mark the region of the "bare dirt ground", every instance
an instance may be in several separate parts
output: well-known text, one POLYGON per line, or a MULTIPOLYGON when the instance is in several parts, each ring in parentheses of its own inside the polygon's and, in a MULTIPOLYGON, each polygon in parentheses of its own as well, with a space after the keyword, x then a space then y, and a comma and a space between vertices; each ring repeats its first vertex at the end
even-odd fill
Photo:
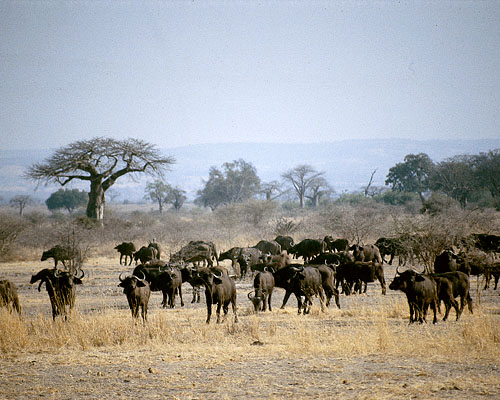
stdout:
MULTIPOLYGON (((44 287, 39 293, 36 285, 29 285, 30 274, 50 265, 43 263, 0 264, 0 277, 10 279, 18 286, 23 312, 22 320, 3 311, 0 315, 4 322, 0 326, 0 399, 113 399, 117 398, 226 399, 336 398, 341 399, 463 399, 500 399, 500 289, 476 292, 476 279, 472 278, 472 294, 475 304, 475 314, 465 311, 458 322, 453 311, 447 322, 409 326, 406 301, 402 293, 390 291, 383 297, 378 283, 369 285, 367 295, 341 296, 341 309, 330 308, 323 314, 317 305, 309 315, 296 315, 296 299, 291 299, 284 310, 279 310, 284 290, 276 289, 273 301, 274 311, 255 315, 251 312, 247 294, 251 289, 251 279, 237 283, 239 323, 235 324, 231 310, 225 323, 205 325, 206 307, 204 301, 192 305, 190 285, 183 285, 185 306, 162 310, 160 293, 153 293, 150 303, 149 320, 146 325, 132 321, 125 297, 117 286, 119 272, 133 268, 123 268, 113 259, 95 259, 86 264, 85 284, 77 289, 76 310, 69 322, 52 322, 48 297, 44 287)), ((394 269, 387 266, 385 274, 388 284, 394 275, 394 269)))

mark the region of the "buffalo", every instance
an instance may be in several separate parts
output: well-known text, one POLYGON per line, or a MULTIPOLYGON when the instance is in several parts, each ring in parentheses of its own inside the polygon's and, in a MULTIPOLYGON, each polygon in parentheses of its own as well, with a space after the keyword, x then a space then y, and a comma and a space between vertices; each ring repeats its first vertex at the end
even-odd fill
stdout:
POLYGON ((249 247, 245 248, 241 248, 238 256, 237 261, 240 266, 241 274, 241 278, 243 279, 249 271, 254 269, 254 266, 261 262, 260 258, 262 253, 258 248, 254 247, 249 247))
POLYGON ((212 305, 217 303, 217 323, 221 323, 220 314, 221 307, 223 310, 225 319, 228 312, 229 304, 231 303, 235 319, 234 322, 238 322, 236 302, 236 287, 233 279, 230 277, 219 268, 210 268, 202 267, 193 272, 193 275, 202 282, 205 287, 205 292, 207 307, 207 317, 206 324, 210 322, 212 311, 212 305))
POLYGON ((57 245, 42 253, 41 261, 45 261, 49 258, 53 258, 55 263, 56 269, 58 264, 60 261, 66 268, 66 261, 74 260, 75 256, 75 252, 71 249, 60 245, 57 245))
POLYGON ((326 251, 326 244, 324 240, 309 239, 305 239, 293 246, 289 251, 290 255, 291 253, 296 258, 302 257, 306 263, 314 257, 326 251))
POLYGON ((141 279, 135 275, 127 276, 122 278, 123 272, 119 277, 120 283, 118 286, 123 288, 123 292, 126 296, 131 312, 133 318, 138 318, 139 308, 141 309, 141 315, 144 323, 147 321, 147 316, 148 304, 151 292, 149 283, 144 277, 141 279))
POLYGON ((184 306, 182 295, 182 283, 183 283, 181 270, 171 267, 164 271, 161 275, 163 278, 164 283, 163 292, 167 294, 167 305, 171 308, 175 308, 175 297, 178 292, 181 304, 181 307, 184 306))
POLYGON ((181 262, 197 264, 197 263, 202 262, 207 263, 209 267, 213 267, 213 259, 217 260, 217 266, 219 262, 216 246, 212 242, 198 241, 190 241, 187 245, 181 248, 177 253, 173 254, 170 258, 170 262, 181 262))
POLYGON ((52 316, 54 320, 59 315, 64 316, 65 321, 73 308, 75 303, 76 289, 75 285, 83 283, 84 271, 79 269, 72 273, 68 271, 61 271, 55 268, 50 269, 43 269, 31 277, 30 283, 32 284, 40 280, 38 291, 40 291, 41 285, 45 283, 51 304, 52 312, 52 316))
MULTIPOLYGON (((280 269, 292 263, 292 259, 287 253, 286 251, 282 251, 279 255, 270 255, 266 254, 260 256, 260 261, 263 265, 267 267, 271 267, 275 270, 280 269)), ((261 264, 259 264, 252 266, 252 270, 258 270, 262 271, 261 264)))
POLYGON ((457 314, 457 320, 461 313, 462 313, 466 303, 467 303, 470 312, 473 313, 473 307, 472 300, 470 296, 470 283, 468 275, 460 271, 455 271, 453 272, 438 273, 428 274, 431 278, 437 281, 441 279, 446 279, 451 282, 453 295, 453 298, 460 296, 460 301, 459 314, 457 314))
POLYGON ((0 281, 0 307, 6 307, 10 313, 13 309, 16 310, 19 315, 21 315, 21 308, 20 304, 16 285, 10 281, 6 279, 0 281))
POLYGON ((351 294, 352 291, 362 293, 366 293, 367 289, 367 283, 375 282, 375 280, 378 280, 381 286, 383 295, 386 295, 386 286, 383 267, 382 263, 368 261, 370 262, 356 261, 347 261, 337 265, 336 272, 337 281, 336 285, 337 289, 340 283, 342 285, 343 293, 347 295, 351 294))
POLYGON ((382 259, 379 249, 374 245, 363 245, 365 246, 357 245, 353 245, 349 248, 353 253, 355 261, 368 262, 376 262, 381 264, 383 260, 382 259))
POLYGON ((294 239, 290 236, 283 235, 279 235, 273 240, 276 242, 279 244, 280 244, 282 252, 284 250, 288 252, 291 247, 293 247, 294 243, 294 239))
POLYGON ((133 253, 133 257, 136 264, 137 265, 138 260, 142 264, 144 264, 148 262, 153 261, 157 259, 156 255, 157 255, 156 249, 152 247, 148 246, 142 246, 139 250, 133 253))
POLYGON ((249 299, 251 300, 254 307, 254 312, 262 311, 266 311, 266 307, 268 304, 269 311, 272 311, 271 303, 273 290, 275 284, 274 277, 271 271, 267 271, 258 272, 255 276, 253 285, 255 293, 251 292, 248 295, 249 299))
POLYGON ((375 243, 375 245, 379 250, 382 260, 392 266, 393 261, 396 256, 398 257, 398 265, 405 265, 406 261, 407 252, 405 247, 401 238, 392 238, 380 237, 375 243), (385 258, 386 256, 390 256, 388 263, 385 258))
POLYGON ((349 246, 348 240, 342 238, 334 239, 332 236, 328 235, 323 239, 326 244, 326 247, 327 251, 332 252, 343 252, 348 250, 349 246))
POLYGON ((127 259, 129 259, 129 261, 128 265, 131 265, 133 260, 134 253, 136 252, 136 248, 135 245, 131 242, 123 242, 114 247, 120 254, 120 265, 122 265, 122 259, 124 258, 124 263, 123 265, 127 265, 127 259))
POLYGON ((281 246, 278 242, 274 241, 270 241, 262 240, 252 247, 259 249, 263 254, 267 254, 276 255, 282 252, 281 246))
POLYGON ((408 302, 410 315, 409 320, 410 324, 417 321, 421 323, 425 322, 427 310, 430 306, 434 314, 433 323, 435 324, 437 321, 436 313, 438 304, 437 295, 437 286, 435 281, 427 275, 419 274, 413 270, 409 269, 402 272, 396 271, 396 275, 389 286, 390 290, 399 290, 405 293, 408 302))

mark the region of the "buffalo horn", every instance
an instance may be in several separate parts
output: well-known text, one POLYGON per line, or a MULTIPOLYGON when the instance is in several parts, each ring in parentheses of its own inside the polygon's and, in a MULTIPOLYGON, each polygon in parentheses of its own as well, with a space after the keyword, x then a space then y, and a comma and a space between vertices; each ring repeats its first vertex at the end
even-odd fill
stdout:
POLYGON ((253 292, 249 292, 247 296, 248 296, 249 300, 252 300, 254 296, 253 292))
POLYGON ((125 272, 122 272, 121 274, 120 272, 119 279, 122 283, 124 281, 124 277, 123 279, 122 276, 125 272))

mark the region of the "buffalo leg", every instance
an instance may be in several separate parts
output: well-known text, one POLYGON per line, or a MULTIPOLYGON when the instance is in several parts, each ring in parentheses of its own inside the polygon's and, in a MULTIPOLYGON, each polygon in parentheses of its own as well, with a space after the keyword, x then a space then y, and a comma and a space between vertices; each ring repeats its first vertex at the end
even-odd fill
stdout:
POLYGON ((287 290, 285 294, 281 308, 282 309, 284 308, 292 292, 287 290))
POLYGON ((217 321, 215 322, 220 323, 220 311, 222 306, 222 302, 220 300, 217 304, 216 315, 217 313, 217 321))

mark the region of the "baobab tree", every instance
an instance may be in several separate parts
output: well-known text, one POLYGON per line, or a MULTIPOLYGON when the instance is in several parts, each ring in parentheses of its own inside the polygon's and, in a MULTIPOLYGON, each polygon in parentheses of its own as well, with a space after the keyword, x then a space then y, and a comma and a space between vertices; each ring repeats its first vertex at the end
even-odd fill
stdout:
POLYGON ((299 199, 300 207, 304 208, 305 204, 305 200, 306 192, 311 186, 313 184, 318 181, 318 178, 325 174, 323 172, 319 172, 315 170, 312 166, 308 165, 300 165, 282 174, 282 177, 291 184, 297 195, 299 199))
POLYGON ((88 181, 90 185, 89 198, 86 214, 89 218, 97 220, 102 224, 104 216, 105 196, 106 191, 115 183, 117 179, 127 174, 136 174, 143 173, 153 176, 163 176, 164 171, 176 161, 171 157, 164 157, 155 146, 142 140, 130 138, 123 140, 101 137, 96 137, 88 140, 77 141, 59 149, 50 157, 43 162, 34 164, 26 173, 25 177, 39 182, 52 183, 57 183, 63 186, 75 180, 81 180, 88 181))

